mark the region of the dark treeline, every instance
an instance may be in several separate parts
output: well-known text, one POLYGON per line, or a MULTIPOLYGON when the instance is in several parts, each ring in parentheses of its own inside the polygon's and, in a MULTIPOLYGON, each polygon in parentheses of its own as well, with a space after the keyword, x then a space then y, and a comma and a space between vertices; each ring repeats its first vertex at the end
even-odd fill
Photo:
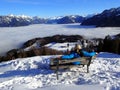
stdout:
POLYGON ((44 55, 52 55, 63 54, 63 52, 52 49, 46 47, 36 48, 32 47, 29 51, 26 51, 22 49, 21 50, 15 49, 13 49, 6 53, 8 54, 5 56, 0 56, 0 62, 5 61, 6 61, 18 58, 22 58, 35 56, 44 55))
POLYGON ((106 39, 96 39, 88 40, 83 38, 82 36, 78 35, 57 35, 49 37, 39 38, 32 39, 28 41, 23 44, 23 47, 22 47, 18 49, 13 49, 7 52, 5 56, 0 56, 0 62, 5 61, 6 61, 18 58, 22 58, 35 56, 46 55, 55 55, 66 54, 67 52, 66 50, 66 52, 55 50, 45 46, 46 44, 51 43, 60 43, 67 42, 69 45, 69 42, 74 42, 79 44, 82 45, 83 49, 87 50, 88 51, 104 52, 108 52, 113 53, 120 54, 120 34, 117 35, 113 37, 109 36, 109 35, 104 38, 106 39), (37 47, 32 45, 36 43, 37 45, 37 47), (30 48, 28 49, 25 48, 30 48))
POLYGON ((67 42, 76 42, 78 40, 83 39, 83 37, 79 35, 53 35, 55 36, 51 36, 42 38, 36 38, 29 40, 28 41, 24 43, 22 47, 18 49, 13 49, 7 52, 5 56, 0 56, 0 62, 5 61, 6 61, 18 58, 22 58, 35 56, 44 55, 57 55, 64 54, 68 51, 64 52, 60 51, 49 48, 44 46, 45 45, 49 43, 55 43, 53 42, 57 43, 60 42, 58 43, 67 42), (35 42, 37 45, 37 47, 32 46, 35 42), (29 50, 26 50, 26 48, 29 48, 29 50))
POLYGON ((108 52, 113 53, 120 54, 120 34, 119 34, 114 37, 109 36, 109 35, 105 37, 105 39, 103 41, 99 42, 98 49, 99 52, 103 51, 104 52, 108 52))

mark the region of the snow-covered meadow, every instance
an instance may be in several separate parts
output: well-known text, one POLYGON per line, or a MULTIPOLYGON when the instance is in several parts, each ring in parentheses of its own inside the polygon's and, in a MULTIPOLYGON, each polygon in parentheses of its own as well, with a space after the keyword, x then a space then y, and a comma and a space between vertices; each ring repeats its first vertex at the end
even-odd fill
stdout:
POLYGON ((82 68, 80 67, 76 67, 72 68, 69 70, 60 71, 59 74, 59 80, 57 80, 56 75, 56 73, 52 70, 49 69, 49 65, 50 59, 51 58, 56 56, 37 56, 29 58, 19 59, 21 58, 7 62, 0 63, 0 90, 68 90, 66 89, 73 90, 120 90, 120 55, 113 54, 111 53, 107 53, 101 52, 97 57, 92 63, 90 66, 90 72, 88 73, 86 73, 86 66, 82 68))
POLYGON ((87 38, 103 38, 107 35, 109 34, 110 35, 114 35, 120 33, 120 28, 118 27, 114 27, 110 28, 112 27, 100 28, 95 28, 92 26, 80 26, 79 22, 78 24, 39 24, 27 26, 19 27, 0 27, 0 55, 3 55, 8 51, 14 48, 18 48, 22 46, 22 44, 28 40, 38 37, 43 37, 50 36, 58 34, 73 35, 81 35, 87 38))

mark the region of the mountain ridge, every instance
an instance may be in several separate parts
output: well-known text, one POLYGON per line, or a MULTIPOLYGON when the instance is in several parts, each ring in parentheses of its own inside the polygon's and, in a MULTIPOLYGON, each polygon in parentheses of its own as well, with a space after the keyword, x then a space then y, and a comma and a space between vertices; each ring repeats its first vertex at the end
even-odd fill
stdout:
POLYGON ((0 27, 10 27, 25 26, 33 24, 62 24, 77 23, 82 23, 79 25, 93 25, 97 27, 120 27, 120 7, 116 8, 113 8, 104 10, 102 13, 96 14, 88 14, 87 16, 75 15, 60 16, 48 18, 42 18, 38 16, 32 16, 34 17, 23 15, 12 15, 14 14, 4 16, 0 16, 0 27))
POLYGON ((82 22, 81 25, 95 25, 97 27, 120 27, 120 7, 116 8, 113 8, 105 10, 101 13, 93 16, 93 17, 87 19, 82 22))
POLYGON ((23 15, 14 15, 10 14, 12 15, 0 16, 0 27, 12 27, 21 26, 25 26, 33 24, 61 24, 76 23, 81 23, 84 19, 85 18, 79 15, 75 15, 63 16, 58 17, 46 18, 41 18, 37 16, 32 17, 23 15))

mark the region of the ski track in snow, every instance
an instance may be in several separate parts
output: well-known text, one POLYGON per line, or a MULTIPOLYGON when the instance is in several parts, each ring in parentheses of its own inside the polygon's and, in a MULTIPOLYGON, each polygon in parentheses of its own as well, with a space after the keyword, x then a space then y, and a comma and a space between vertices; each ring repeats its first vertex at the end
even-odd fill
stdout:
POLYGON ((101 85, 104 89, 102 90, 120 90, 120 55, 113 54, 109 53, 103 53, 101 52, 98 56, 93 62, 90 66, 90 73, 86 73, 86 66, 82 68, 78 67, 71 68, 70 70, 64 70, 66 71, 61 70, 59 73, 59 80, 56 79, 56 75, 53 70, 50 70, 49 67, 49 59, 56 56, 39 56, 28 58, 14 60, 7 62, 0 63, 0 90, 27 90, 34 89, 36 90, 41 88, 41 89, 46 87, 63 85, 101 85))

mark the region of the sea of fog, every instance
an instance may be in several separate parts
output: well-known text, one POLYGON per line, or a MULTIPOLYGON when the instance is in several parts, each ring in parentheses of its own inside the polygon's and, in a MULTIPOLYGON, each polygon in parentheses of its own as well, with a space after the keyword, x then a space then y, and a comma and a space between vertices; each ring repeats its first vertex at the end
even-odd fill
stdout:
POLYGON ((120 27, 100 27, 96 28, 92 26, 80 26, 80 24, 78 23, 76 24, 38 24, 26 26, 16 27, 0 27, 0 55, 3 55, 8 51, 12 49, 21 47, 26 41, 37 37, 43 37, 50 36, 58 34, 71 35, 81 35, 85 37, 86 38, 103 38, 107 35, 115 35, 119 33, 120 33, 120 27))

